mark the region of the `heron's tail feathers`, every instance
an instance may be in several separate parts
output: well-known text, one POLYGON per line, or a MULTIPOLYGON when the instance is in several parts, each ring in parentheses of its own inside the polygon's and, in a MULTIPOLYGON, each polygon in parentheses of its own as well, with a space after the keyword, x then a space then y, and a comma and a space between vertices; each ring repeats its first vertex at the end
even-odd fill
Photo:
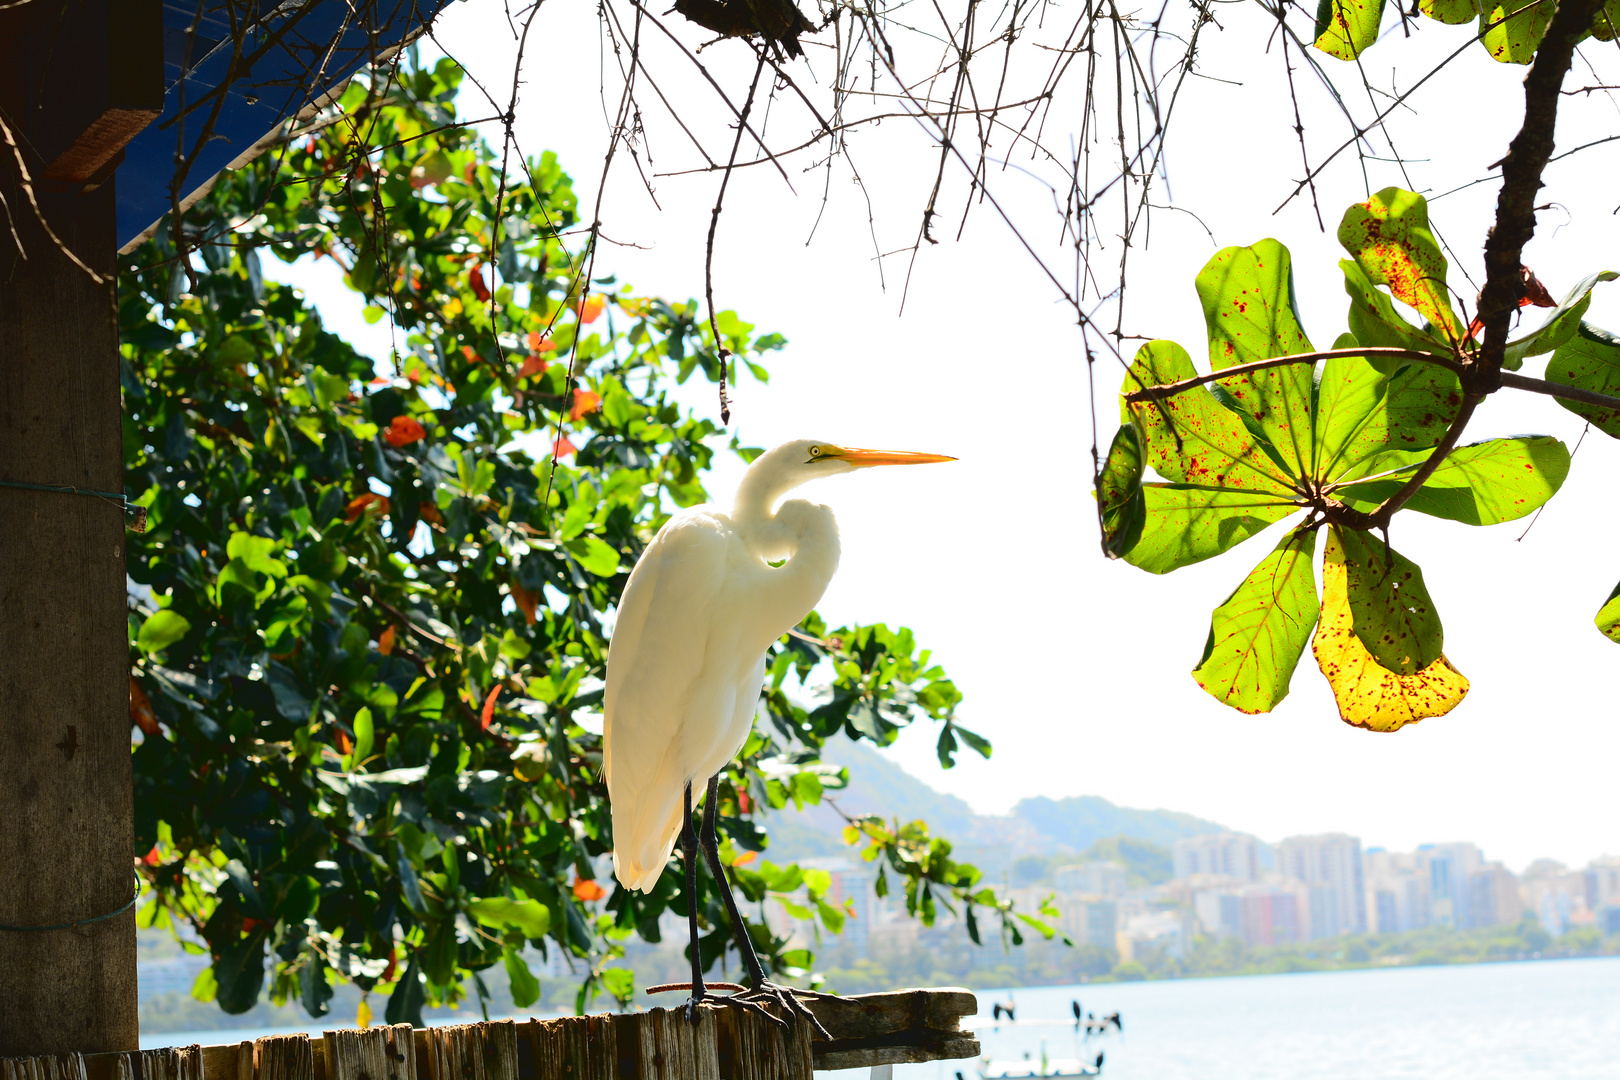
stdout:
MULTIPOLYGON (((615 876, 625 888, 648 893, 655 887, 668 862, 680 832, 682 807, 678 802, 666 818, 661 829, 636 829, 627 826, 621 834, 619 813, 614 814, 614 840, 613 861, 615 876)), ((641 815, 643 821, 654 815, 641 815)))

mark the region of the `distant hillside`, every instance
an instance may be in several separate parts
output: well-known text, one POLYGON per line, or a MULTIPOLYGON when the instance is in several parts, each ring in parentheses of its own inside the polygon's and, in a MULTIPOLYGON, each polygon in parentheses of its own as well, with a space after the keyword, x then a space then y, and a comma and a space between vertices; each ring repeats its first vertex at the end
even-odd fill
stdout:
POLYGON ((1027 822, 1042 834, 1077 851, 1083 851, 1099 841, 1116 836, 1133 837, 1168 849, 1177 839, 1195 835, 1228 831, 1222 825, 1184 813, 1159 809, 1145 810, 1120 807, 1098 796, 1081 795, 1055 800, 1045 797, 1023 799, 1014 807, 1013 815, 1027 822))
MULTIPOLYGON (((1117 860, 1127 866, 1134 885, 1168 879, 1168 848, 1178 837, 1225 831, 1223 826, 1184 813, 1119 807, 1098 796, 1024 799, 1009 816, 979 815, 959 797, 938 792, 894 763, 881 750, 837 736, 825 743, 823 759, 849 769, 849 788, 827 793, 850 816, 873 814, 903 822, 922 819, 932 831, 953 841, 955 857, 979 866, 992 882, 1004 877, 1018 858, 1040 854, 1055 864, 1094 856, 1117 860)), ((850 853, 838 835, 845 821, 830 805, 799 812, 786 811, 767 823, 771 834, 770 859, 777 861, 850 853)))

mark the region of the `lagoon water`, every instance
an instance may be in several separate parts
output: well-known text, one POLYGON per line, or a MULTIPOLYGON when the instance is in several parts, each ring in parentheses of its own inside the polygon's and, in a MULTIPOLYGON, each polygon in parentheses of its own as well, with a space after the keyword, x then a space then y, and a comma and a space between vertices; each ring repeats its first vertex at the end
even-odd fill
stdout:
MULTIPOLYGON (((1043 1039, 1051 1058, 1070 1058, 1105 1050, 1104 1080, 1608 1080, 1620 1080, 1620 958, 1589 959, 1078 986, 979 992, 981 1008, 1010 999, 1016 1002, 1019 1025, 997 1027, 988 1016, 965 1025, 978 1030, 984 1050, 997 1059, 1039 1057, 1043 1039), (1069 1025, 1033 1026, 1022 1021, 1070 1017, 1070 1001, 1077 998, 1089 1013, 1121 1012, 1125 1028, 1079 1047, 1069 1025)), ((143 1047, 236 1041, 267 1032, 226 1030, 143 1036, 143 1047)), ((976 1080, 975 1061, 895 1067, 895 1080, 953 1080, 956 1071, 976 1080)), ((817 1074, 839 1080, 866 1080, 868 1070, 817 1074)), ((331 1022, 311 1025, 316 1033, 331 1022)))
MULTIPOLYGON (((1121 1012, 1125 1030, 1078 1045, 1069 1027, 996 1026, 987 1015, 973 1023, 985 1052, 997 1059, 1039 1057, 1043 1038, 1050 1058, 1089 1057, 1099 1048, 1105 1051, 1104 1080, 1617 1080, 1620 1076, 1620 958, 1590 959, 1206 979, 979 992, 981 1011, 997 1001, 1015 1000, 1018 1020, 1067 1017, 1076 997, 1088 1013, 1121 1012)), ((950 1080, 959 1069, 968 1080, 977 1078, 973 1061, 895 1067, 895 1080, 950 1080)), ((865 1070, 817 1075, 847 1080, 866 1076, 865 1070)))

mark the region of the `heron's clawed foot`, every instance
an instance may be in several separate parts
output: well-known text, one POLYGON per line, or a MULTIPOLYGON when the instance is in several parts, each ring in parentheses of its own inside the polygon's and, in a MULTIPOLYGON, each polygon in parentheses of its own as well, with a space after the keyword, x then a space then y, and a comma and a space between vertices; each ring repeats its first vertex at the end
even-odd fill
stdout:
POLYGON ((684 1013, 687 1023, 694 1027, 698 1025, 701 1014, 699 1006, 707 997, 706 993, 698 992, 689 997, 684 1006, 684 1013))
POLYGON ((772 1003, 787 1016, 797 1015, 807 1021, 820 1039, 832 1042, 832 1037, 800 997, 822 997, 829 996, 813 992, 763 981, 747 991, 733 996, 730 1000, 749 1004, 760 1003, 772 1003))

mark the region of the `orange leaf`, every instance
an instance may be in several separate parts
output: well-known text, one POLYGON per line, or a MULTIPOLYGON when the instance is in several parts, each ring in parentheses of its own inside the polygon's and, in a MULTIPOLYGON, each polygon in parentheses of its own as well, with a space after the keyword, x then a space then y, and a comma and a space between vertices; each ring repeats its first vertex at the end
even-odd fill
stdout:
POLYGON ((390 655, 396 645, 396 628, 392 625, 388 625, 378 637, 378 651, 383 655, 390 655))
POLYGON ((161 861, 161 856, 158 845, 154 845, 153 847, 142 860, 147 866, 157 866, 161 861))
POLYGON ((392 981, 397 971, 397 947, 391 947, 387 964, 380 978, 381 982, 386 983, 392 981))
POLYGON ((464 180, 470 185, 474 182, 476 162, 469 162, 465 167, 463 171, 464 180))
POLYGON ((478 363, 480 358, 477 352, 469 345, 464 345, 461 350, 466 360, 470 363, 478 363))
POLYGON ((514 601, 519 610, 523 612, 527 625, 534 625, 537 618, 538 593, 514 584, 509 587, 514 601))
POLYGON ((434 503, 421 503, 419 509, 419 515, 421 519, 440 526, 444 526, 444 519, 434 503))
POLYGON ((569 414, 571 420, 577 421, 587 414, 595 411, 600 407, 602 400, 600 395, 585 389, 575 389, 573 404, 569 414))
POLYGON ((749 795, 744 790, 737 790, 736 795, 739 811, 743 813, 749 813, 751 802, 749 795))
POLYGON ((553 351, 557 348, 556 344, 548 339, 545 339, 540 331, 531 331, 527 336, 527 344, 530 352, 542 352, 553 351))
POLYGON ((347 734, 340 729, 337 732, 337 740, 340 753, 346 756, 352 752, 353 745, 347 734))
POLYGON ((751 863, 758 857, 758 853, 753 851, 745 851, 732 861, 732 867, 739 867, 745 866, 751 863))
POLYGON ((579 321, 583 324, 594 322, 602 313, 605 307, 605 297, 597 293, 583 300, 579 308, 579 321))
POLYGON ((554 458, 559 458, 578 453, 577 449, 569 440, 566 436, 562 436, 555 441, 552 448, 552 454, 554 458))
POLYGON ((549 366, 547 361, 538 353, 531 353, 522 364, 517 374, 517 378, 527 378, 543 374, 549 366))
POLYGON ((491 293, 484 280, 482 267, 476 265, 469 270, 468 277, 468 283, 474 294, 481 303, 486 302, 490 299, 491 293))
POLYGON ((402 414, 394 416, 383 438, 393 447, 400 448, 423 439, 426 433, 424 427, 413 418, 402 414))
POLYGON ((496 700, 502 688, 498 683, 488 694, 483 705, 481 715, 481 730, 487 730, 492 722, 496 700))
POLYGON ((390 504, 387 498, 370 491, 355 498, 348 504, 345 516, 347 520, 352 522, 356 520, 364 513, 373 512, 380 516, 386 516, 389 512, 390 504))
POLYGON ((573 893, 579 900, 588 902, 600 900, 606 896, 606 890, 594 880, 577 878, 573 886, 573 893))
POLYGON ((160 735, 160 729, 152 706, 148 697, 135 678, 130 676, 130 716, 132 721, 142 732, 144 736, 153 737, 160 735))

